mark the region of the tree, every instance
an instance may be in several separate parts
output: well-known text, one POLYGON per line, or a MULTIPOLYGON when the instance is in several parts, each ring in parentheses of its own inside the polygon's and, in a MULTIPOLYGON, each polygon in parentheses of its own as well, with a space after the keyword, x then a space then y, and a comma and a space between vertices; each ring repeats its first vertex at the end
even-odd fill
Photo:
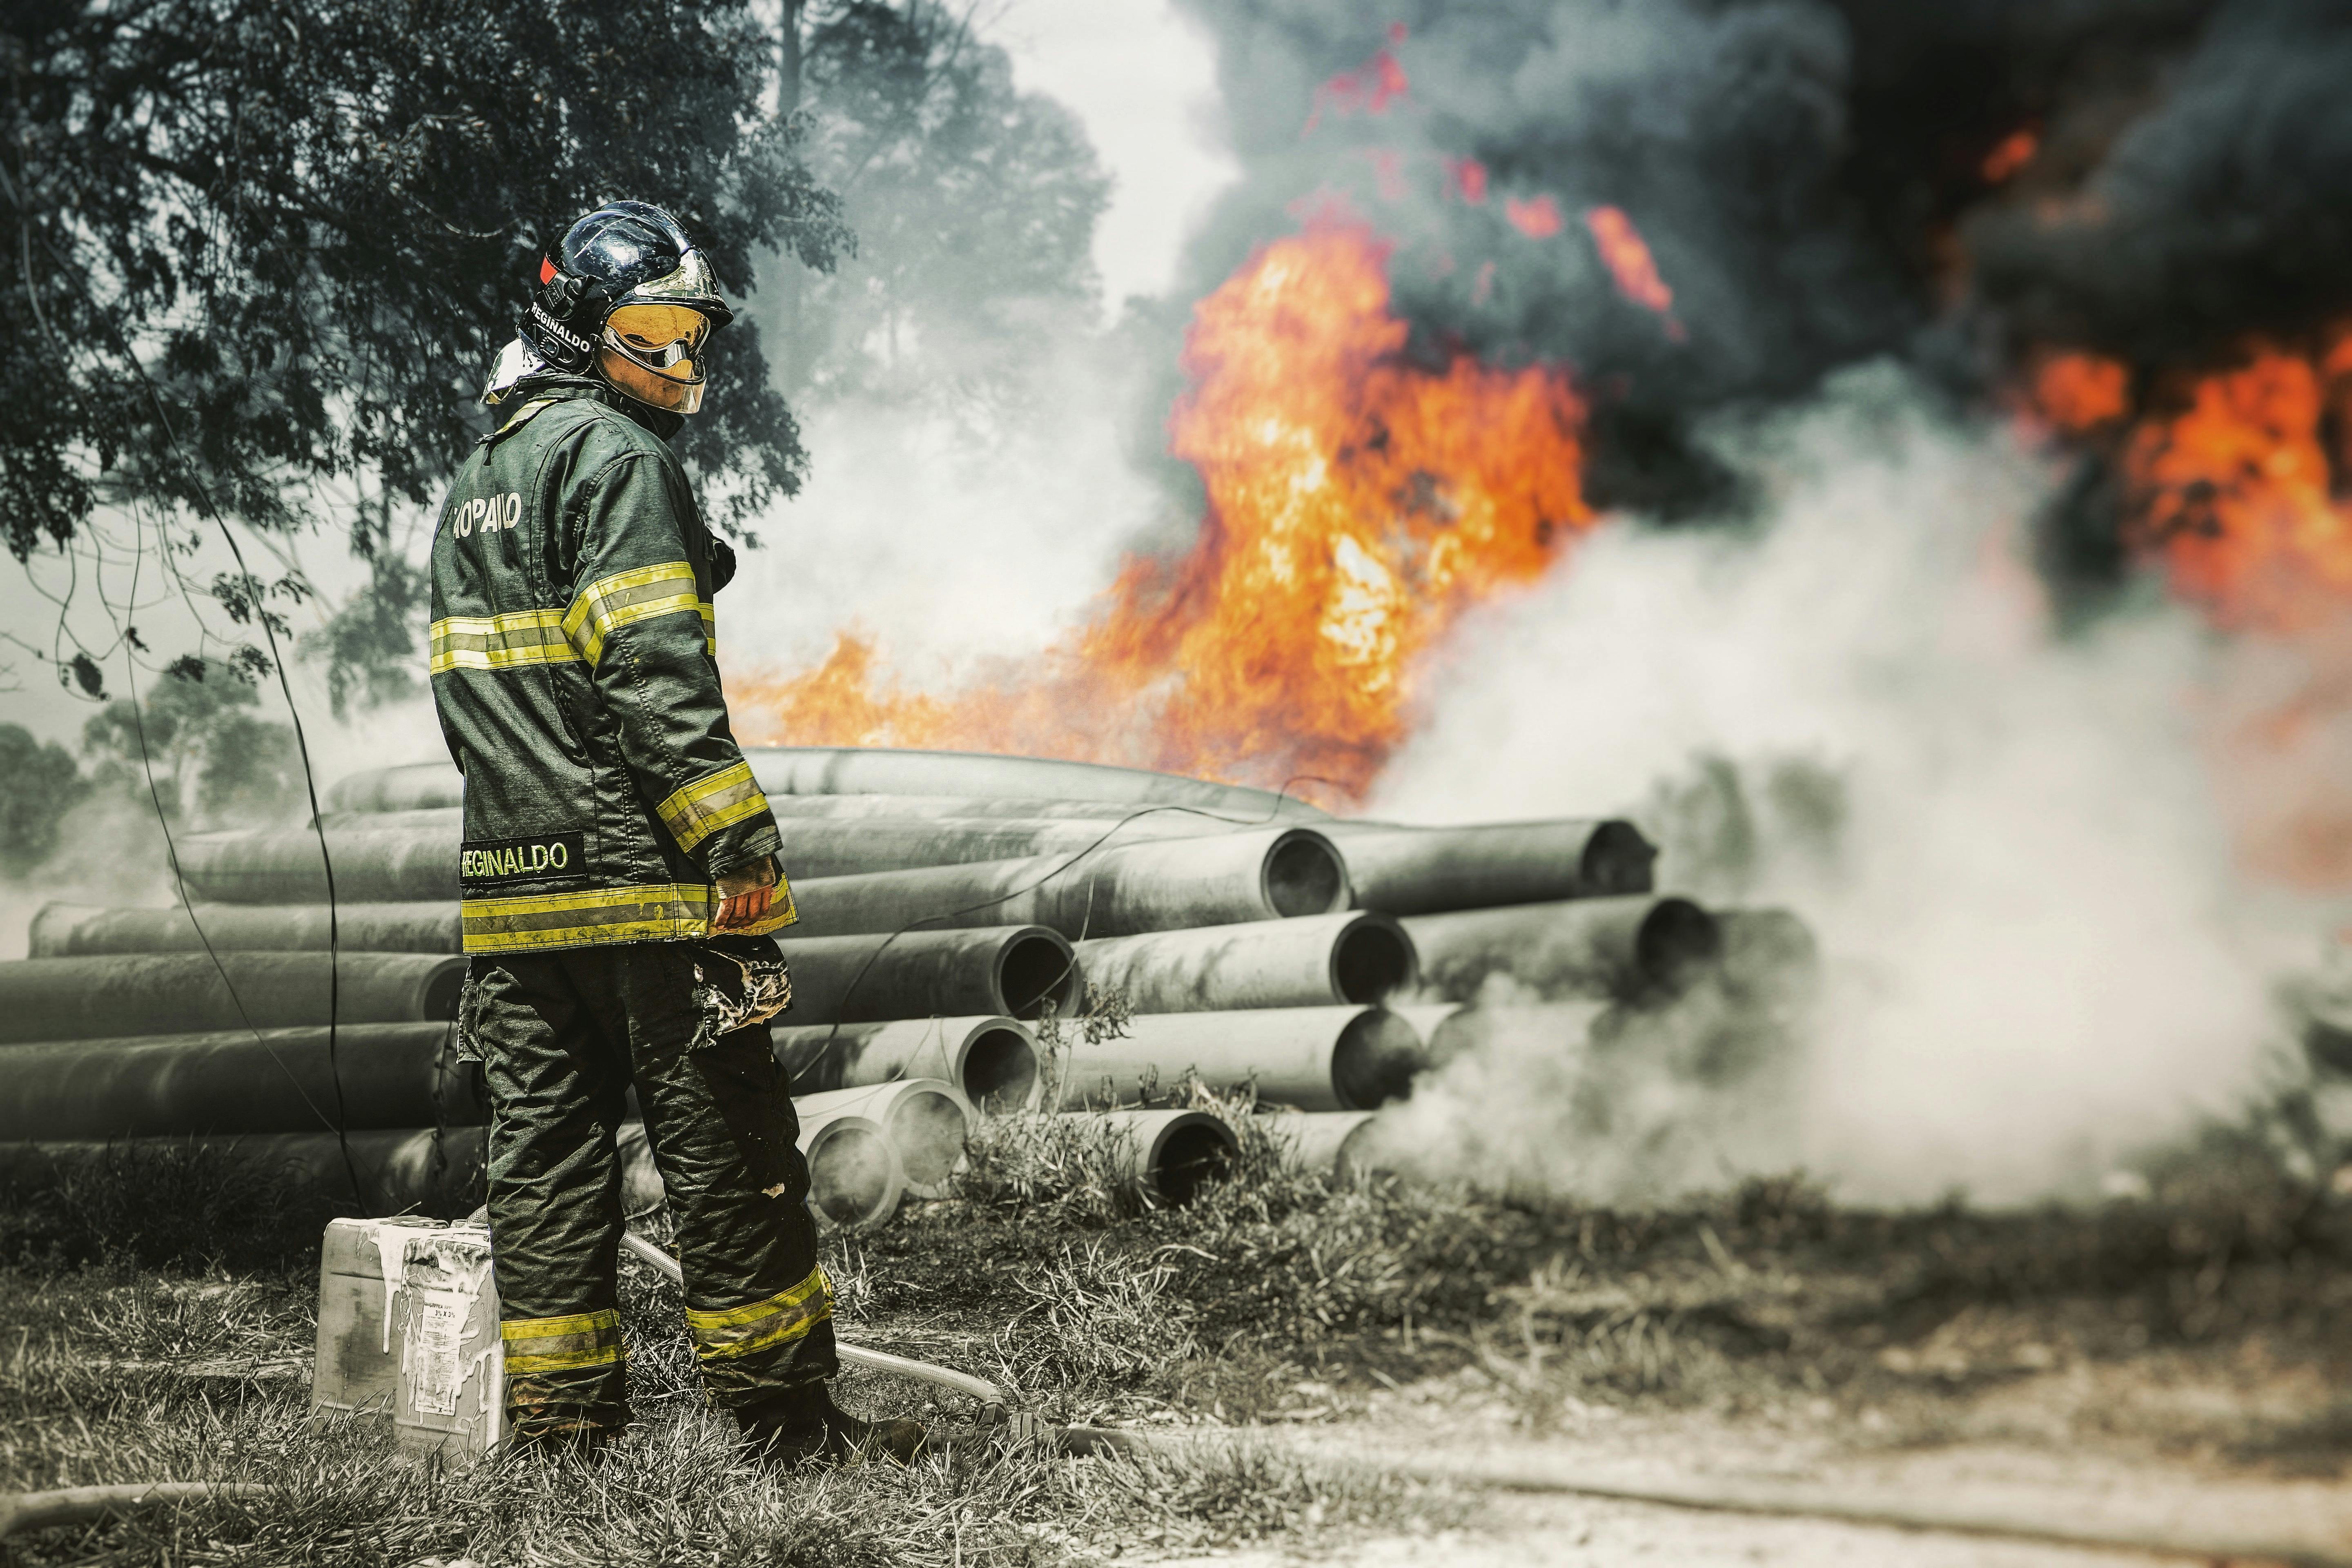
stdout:
POLYGON ((89 782, 83 779, 73 757, 58 744, 39 742, 25 727, 0 723, 0 874, 20 876, 46 859, 58 847, 61 818, 90 793, 89 782))
POLYGON ((971 21, 933 0, 822 0, 802 6, 807 34, 786 39, 803 64, 798 89, 811 124, 806 154, 820 178, 841 194, 845 216, 858 236, 857 255, 831 277, 803 280, 782 320, 787 383, 814 396, 1008 403, 1055 334, 1088 327, 1098 286, 1090 259, 1094 227, 1108 199, 1108 183, 1076 118, 1053 100, 1016 91, 1005 51, 974 37, 971 21))
POLYGON ((259 718, 257 689, 222 663, 186 658, 173 666, 135 707, 128 698, 110 701, 84 724, 83 749, 94 762, 89 783, 99 789, 125 794, 143 814, 159 806, 169 818, 191 817, 201 823, 281 818, 305 798, 304 781, 291 728, 259 718), (157 798, 151 803, 148 793, 151 769, 157 798))
MULTIPOLYGON (((663 202, 696 230, 730 286, 749 287, 753 256, 781 248, 810 267, 827 267, 846 239, 833 202, 795 156, 793 127, 766 110, 775 53, 746 0, 538 0, 496 6, 433 0, 15 0, 0 40, 0 307, 14 324, 0 359, 0 537, 17 559, 75 538, 99 505, 151 505, 185 521, 219 510, 268 531, 316 521, 320 484, 368 473, 408 503, 425 503, 479 427, 475 397, 492 353, 508 338, 538 258, 568 220, 598 201, 625 196, 663 202)), ((721 521, 739 527, 772 497, 797 489, 805 457, 753 334, 740 333, 712 359, 712 413, 688 424, 679 449, 717 491, 721 521)))

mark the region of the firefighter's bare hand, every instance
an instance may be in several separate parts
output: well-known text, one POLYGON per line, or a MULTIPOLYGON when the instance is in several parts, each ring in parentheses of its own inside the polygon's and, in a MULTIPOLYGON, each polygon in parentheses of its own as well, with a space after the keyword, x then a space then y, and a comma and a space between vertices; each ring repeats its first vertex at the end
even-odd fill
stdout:
POLYGON ((714 931, 739 930, 756 922, 769 911, 779 873, 773 858, 765 858, 754 863, 719 875, 716 879, 721 905, 711 925, 714 931))

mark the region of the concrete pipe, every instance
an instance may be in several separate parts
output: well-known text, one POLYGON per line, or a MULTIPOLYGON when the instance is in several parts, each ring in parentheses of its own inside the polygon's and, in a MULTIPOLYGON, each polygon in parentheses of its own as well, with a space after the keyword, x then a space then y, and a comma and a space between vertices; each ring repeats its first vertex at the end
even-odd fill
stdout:
POLYGON ((1412 917, 1402 921, 1420 957, 1422 991, 1428 998, 1471 1002, 1490 975, 1507 975, 1547 999, 1609 995, 1630 999, 1672 994, 1720 958, 1723 936, 1713 916, 1687 900, 1667 897, 1583 900, 1412 917))
MULTIPOLYGON (((323 901, 329 894, 318 835, 308 828, 229 831, 186 836, 177 845, 181 872, 192 898, 218 902, 281 904, 323 901)), ((396 827, 328 831, 326 837, 333 868, 334 896, 339 902, 454 900, 458 897, 458 835, 440 828, 396 827)))
POLYGON ((954 1084, 982 1114, 996 1114, 1034 1107, 1041 1088, 1035 1037, 1027 1026, 1007 1016, 971 1016, 771 1029, 776 1054, 795 1092, 815 1093, 919 1078, 939 1078, 954 1084))
POLYGON ((325 1028, 278 1029, 26 1044, 0 1047, 0 1075, 9 1086, 0 1100, 0 1140, 68 1139, 291 1132, 347 1127, 372 1130, 488 1121, 475 1068, 457 1059, 453 1029, 444 1023, 353 1026, 337 1030, 331 1058, 325 1028))
POLYGON ((649 1136, 642 1120, 623 1121, 615 1133, 616 1154, 621 1167, 624 1213, 631 1216, 647 1214, 666 1204, 666 1188, 651 1152, 649 1136))
POLYGON ((1500 1042, 1523 1051, 1530 1047, 1569 1055, 1590 1044, 1604 1043, 1616 1037, 1630 1018, 1626 1009, 1611 998, 1590 998, 1558 1003, 1448 1008, 1447 1016, 1425 1032, 1428 1065, 1437 1069, 1461 1057, 1500 1042))
POLYGON ((331 834, 340 831, 387 831, 428 830, 445 833, 453 844, 463 839, 463 807, 453 806, 380 811, 323 811, 317 821, 331 834))
POLYGON ((1410 1003, 1395 1006, 1393 1010, 1412 1025, 1423 1040, 1425 1068, 1435 1068, 1458 1053, 1458 1037, 1448 1033, 1448 1026, 1454 1017, 1466 1010, 1465 1005, 1455 1003, 1410 1003))
POLYGON ((782 943, 793 978, 793 1003, 775 1024, 789 1028, 945 1016, 1003 1015, 1023 1019, 1039 1017, 1048 1001, 1066 1017, 1079 1008, 1084 990, 1078 965, 1069 942, 1043 926, 1015 925, 993 928, 788 940, 782 943))
POLYGON ((814 879, 1045 856, 1065 858, 1097 848, 1105 851, 1143 842, 1212 837, 1235 831, 1231 826, 1195 816, 1156 816, 1123 823, 1118 818, 988 816, 779 816, 782 859, 796 886, 814 879))
MULTIPOLYGON (((329 950, 330 913, 327 905, 202 904, 193 909, 122 909, 51 902, 36 916, 29 932, 29 955, 36 958, 205 952, 324 952, 329 950)), ((333 923, 336 947, 343 952, 457 953, 461 946, 458 906, 453 901, 338 904, 333 923)))
POLYGON ((920 1198, 945 1197, 950 1176, 963 1160, 966 1141, 976 1118, 970 1101, 947 1079, 913 1079, 896 1082, 794 1097, 794 1106, 807 1137, 842 1115, 861 1117, 882 1128, 898 1159, 906 1191, 920 1198))
MULTIPOLYGON (((1320 818, 1323 814, 1303 801, 1265 791, 1144 771, 1079 763, 970 753, 860 748, 747 748, 745 754, 769 796, 886 795, 1092 801, 1118 806, 1165 804, 1192 806, 1247 821, 1320 818)), ((327 808, 340 812, 375 812, 457 805, 462 802, 463 777, 447 763, 433 762, 362 772, 338 782, 329 792, 327 808)))
POLYGON ((327 792, 326 810, 345 813, 376 813, 460 806, 463 796, 463 776, 448 762, 429 762, 364 771, 340 780, 327 792))
MULTIPOLYGON (((1234 833, 1232 823, 1182 811, 1122 821, 1116 816, 896 816, 864 810, 855 816, 778 815, 784 873, 797 881, 1037 856, 1073 856, 1082 850, 1234 833)), ((435 857, 445 852, 454 873, 464 811, 335 811, 320 817, 336 857, 336 892, 341 889, 347 843, 354 877, 371 877, 396 843, 390 835, 415 835, 399 876, 442 880, 435 857)), ((318 880, 318 836, 310 832, 279 832, 223 847, 201 843, 183 858, 193 886, 236 886, 240 898, 282 887, 289 897, 318 880)), ((866 804, 877 797, 803 797, 813 804, 866 804)))
POLYGON ((1332 1006, 1133 1016, 1123 1038, 1073 1044, 1057 1066, 1056 1103, 1064 1108, 1134 1104, 1162 1094, 1188 1077, 1214 1090, 1233 1090, 1253 1083, 1260 1100, 1307 1110, 1368 1110, 1406 1094, 1423 1062, 1423 1040, 1410 1024, 1396 1014, 1372 1007, 1332 1006))
POLYGON ((336 1021, 341 1025, 445 1022, 453 1018, 465 972, 463 958, 397 953, 350 953, 332 961, 324 953, 229 952, 214 959, 202 953, 25 960, 0 963, 0 1044, 98 1039, 113 1037, 321 1026, 328 1021, 331 984, 337 1000, 336 1021))
POLYGON ((1237 1137, 1222 1119, 1203 1111, 1177 1110, 1139 1110, 1064 1113, 1085 1121, 1118 1145, 1137 1189, 1153 1202, 1179 1207, 1191 1203, 1208 1184, 1228 1173, 1240 1151, 1237 1137))
MULTIPOLYGON (((1019 820, 1097 823, 1098 831, 1124 819, 1133 833, 1163 823, 1200 823, 1203 831, 1230 831, 1275 825, 1264 812, 1235 814, 1175 805, 1147 807, 1135 803, 1057 797, 894 795, 769 795, 770 805, 779 818, 811 817, 842 821, 953 818, 996 821, 1019 820)), ((1276 820, 1319 825, 1329 820, 1322 813, 1303 807, 1276 820)))
MULTIPOLYGON (((811 1171, 811 1193, 806 1205, 822 1228, 862 1229, 883 1222, 896 1213, 905 1189, 905 1178, 897 1153, 882 1126, 867 1118, 839 1114, 816 1126, 803 1121, 799 1145, 811 1171)), ((624 1210, 632 1215, 650 1212, 666 1203, 666 1191, 643 1121, 625 1121, 616 1132, 616 1152, 621 1165, 624 1210)))
POLYGON ((1245 820, 1319 817, 1322 814, 1299 801, 1270 792, 1134 769, 1084 763, 961 752, 873 748, 746 748, 745 754, 764 793, 774 796, 860 795, 952 795, 1089 800, 1132 805, 1162 804, 1191 806, 1245 820))
POLYGON ((1536 821, 1450 827, 1416 827, 1338 822, 1321 827, 1345 856, 1356 908, 1404 916, 1585 898, 1649 893, 1656 850, 1630 822, 1606 819, 1536 821))
POLYGON ((1370 1111, 1351 1110, 1265 1115, 1254 1122, 1282 1152, 1286 1161, 1297 1168, 1348 1182, 1376 1168, 1367 1147, 1374 1115, 1370 1111))
POLYGON ((928 929, 1028 922, 1052 927, 1072 939, 1326 914, 1345 908, 1349 894, 1344 863, 1329 840, 1312 829, 1293 827, 1157 841, 1108 849, 1077 858, 1057 855, 807 880, 794 885, 803 931, 818 936, 894 931, 919 921, 928 929))
POLYGON ((354 1203, 374 1215, 415 1211, 444 1219, 464 1215, 484 1203, 486 1184, 486 1129, 476 1126, 438 1129, 352 1131, 340 1142, 333 1131, 133 1140, 0 1142, 0 1184, 39 1188, 84 1170, 152 1160, 158 1178, 167 1178, 178 1156, 194 1148, 236 1162, 241 1166, 307 1189, 319 1199, 340 1205, 354 1203), (360 1179, 355 1192, 350 1176, 353 1169, 360 1179))
POLYGON ((811 1172, 810 1208, 824 1225, 848 1230, 861 1230, 884 1223, 896 1214, 905 1191, 905 1172, 886 1130, 869 1118, 850 1114, 830 1116, 820 1126, 803 1126, 800 1144, 811 1172))
POLYGON ((1723 931, 1723 973, 1731 985, 1775 1002, 1794 1003, 1809 995, 1819 978, 1820 954, 1814 933, 1802 919, 1784 909, 1717 910, 1716 916, 1723 931))
POLYGON ((1136 1013, 1168 1013, 1318 1006, 1344 1003, 1372 1005, 1413 985, 1418 970, 1413 942, 1395 918, 1375 913, 1355 912, 1160 932, 1079 943, 1078 962, 1097 989, 1121 994, 1136 1013))

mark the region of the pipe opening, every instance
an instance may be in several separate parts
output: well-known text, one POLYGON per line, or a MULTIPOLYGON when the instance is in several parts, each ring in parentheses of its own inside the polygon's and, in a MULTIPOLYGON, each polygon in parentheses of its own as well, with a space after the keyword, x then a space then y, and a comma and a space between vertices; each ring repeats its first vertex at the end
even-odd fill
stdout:
POLYGON ((433 1022, 448 1022, 456 1019, 467 966, 458 962, 437 970, 429 977, 425 992, 422 1006, 424 1020, 433 1022))
POLYGON ((987 1114, 1002 1114, 1025 1107, 1035 1091, 1038 1075, 1038 1062, 1030 1042, 1020 1033, 1008 1028, 983 1029, 968 1046, 961 1068, 962 1089, 972 1104, 987 1114))
POLYGON ((1149 1176, 1154 1191, 1164 1201, 1180 1207, 1191 1203, 1209 1184, 1223 1177, 1230 1168, 1234 1145, 1231 1133, 1211 1121, 1198 1121, 1173 1128, 1161 1142, 1149 1176))
POLYGON ((1402 930, 1387 921, 1367 919, 1359 921, 1342 933, 1333 946, 1332 978, 1340 999, 1356 1005, 1375 1005, 1412 981, 1415 965, 1412 947, 1402 930))
POLYGON ((1284 919, 1333 912, 1342 907, 1349 892, 1345 867, 1335 849, 1321 837, 1303 833, 1279 840, 1267 855, 1264 869, 1265 890, 1269 905, 1284 919))
POLYGON ((1371 1010, 1352 1020, 1343 1029, 1333 1051, 1332 1079, 1335 1094, 1343 1110, 1369 1110, 1410 1094, 1413 1077, 1426 1063, 1423 1041, 1410 1022, 1397 1014, 1371 1010))
POLYGON ((1588 837, 1579 864, 1579 880, 1584 891, 1592 896, 1638 895, 1650 892, 1654 886, 1654 865, 1658 852, 1634 825, 1619 818, 1598 823, 1588 837))
POLYGON ((817 1137, 809 1157, 813 1202, 833 1223, 850 1227, 883 1219, 893 1186, 889 1144, 878 1131, 866 1124, 838 1123, 817 1137))
POLYGON ((1003 1013, 1019 1019, 1039 1018, 1047 1001, 1052 1000, 1064 1016, 1076 1011, 1083 993, 1075 956, 1067 946, 1045 934, 1028 933, 1010 940, 1000 952, 997 982, 1003 1002, 1003 1013))
POLYGON ((1719 963, 1724 946, 1720 924, 1709 912, 1685 899, 1666 898, 1658 900, 1640 924, 1634 945, 1637 972, 1647 985, 1672 992, 1686 986, 1705 969, 1719 963))
POLYGON ((941 1190, 964 1152, 967 1130, 963 1110, 946 1095, 931 1091, 910 1090, 900 1095, 889 1116, 890 1141, 898 1150, 908 1185, 934 1192, 941 1190))

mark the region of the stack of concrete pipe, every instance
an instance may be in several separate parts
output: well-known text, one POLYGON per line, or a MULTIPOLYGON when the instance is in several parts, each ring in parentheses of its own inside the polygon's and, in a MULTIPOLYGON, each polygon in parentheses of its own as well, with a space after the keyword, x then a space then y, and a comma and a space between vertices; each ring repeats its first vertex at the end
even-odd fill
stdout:
MULTIPOLYGON (((1428 828, 1342 820, 1267 792, 1095 764, 938 752, 798 747, 748 753, 778 816, 802 921, 784 936, 796 999, 772 1034, 803 1101, 803 1144, 820 1175, 813 1204, 830 1224, 875 1224, 906 1194, 936 1194, 972 1117, 1033 1109, 1119 1117, 1137 1145, 1137 1180, 1174 1202, 1230 1153, 1232 1139, 1213 1116, 1150 1111, 1189 1081, 1304 1113, 1273 1122, 1299 1160, 1348 1169, 1369 1116, 1477 1030, 1451 1021, 1503 1003, 1578 1004, 1584 1018, 1668 999, 1726 961, 1795 972, 1811 957, 1803 926, 1780 910, 1719 915, 1652 889, 1653 848, 1630 823, 1600 818, 1428 828), (1132 1013, 1114 1037, 1043 1051, 1036 1023, 1078 1014, 1091 993, 1132 1013)), ((362 1178, 362 1201, 395 1207, 456 1205, 446 1171, 478 1172, 484 1111, 476 1070, 458 1061, 449 1026, 462 973, 457 899, 463 787, 456 771, 438 763, 373 770, 334 785, 318 823, 182 836, 177 847, 185 904, 144 910, 52 903, 32 923, 27 959, 0 965, 0 1171, 31 1169, 38 1152, 131 1139, 325 1140, 337 1156, 362 1135, 436 1173, 432 1181, 362 1178), (322 837, 338 897, 329 910, 322 837)), ((658 1181, 638 1130, 632 1191, 658 1181)))

